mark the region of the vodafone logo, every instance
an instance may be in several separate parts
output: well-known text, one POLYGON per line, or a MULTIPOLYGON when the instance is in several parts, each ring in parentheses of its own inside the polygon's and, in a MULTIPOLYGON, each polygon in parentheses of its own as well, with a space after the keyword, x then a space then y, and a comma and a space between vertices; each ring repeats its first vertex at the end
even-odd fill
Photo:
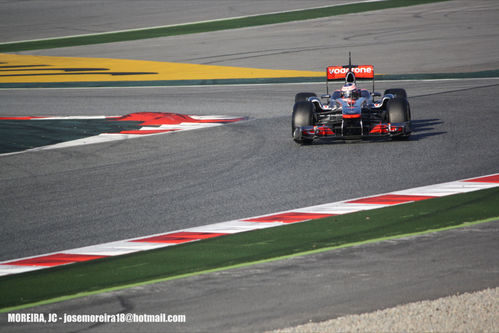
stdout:
MULTIPOLYGON (((359 66, 351 68, 351 70, 357 78, 374 78, 374 67, 371 65, 359 65, 359 66)), ((328 80, 334 80, 344 78, 350 69, 342 66, 329 66, 327 69, 327 74, 328 80)))
MULTIPOLYGON (((345 74, 348 72, 348 68, 338 67, 329 67, 328 69, 330 74, 336 74, 334 75, 341 74, 345 74)), ((357 68, 352 68, 352 72, 356 73, 354 74, 364 73, 369 74, 373 72, 373 71, 372 67, 355 67, 357 68)))

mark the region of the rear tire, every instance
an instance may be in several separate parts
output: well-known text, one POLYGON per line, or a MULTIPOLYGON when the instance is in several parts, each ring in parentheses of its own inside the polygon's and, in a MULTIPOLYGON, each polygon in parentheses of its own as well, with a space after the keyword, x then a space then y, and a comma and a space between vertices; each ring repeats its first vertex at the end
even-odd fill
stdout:
POLYGON ((302 92, 295 95, 295 103, 303 101, 307 101, 308 97, 316 97, 318 96, 314 93, 312 92, 302 92))
POLYGON ((307 144, 312 142, 312 139, 307 139, 301 138, 297 139, 294 135, 296 129, 305 126, 314 126, 315 122, 315 108, 312 102, 304 101, 300 101, 295 104, 293 108, 292 121, 292 135, 294 139, 297 143, 303 143, 307 144))
POLYGON ((395 96, 396 97, 403 98, 407 99, 407 94, 405 89, 401 88, 391 88, 386 90, 385 90, 384 94, 391 94, 395 96))

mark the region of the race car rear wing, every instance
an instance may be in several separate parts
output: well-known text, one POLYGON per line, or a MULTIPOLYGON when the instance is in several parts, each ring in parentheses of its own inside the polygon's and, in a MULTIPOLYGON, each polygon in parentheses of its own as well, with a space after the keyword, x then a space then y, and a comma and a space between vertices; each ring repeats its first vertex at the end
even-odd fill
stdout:
POLYGON ((374 91, 374 65, 352 65, 351 60, 351 54, 349 51, 349 64, 341 66, 328 66, 326 70, 326 81, 327 93, 329 93, 328 82, 332 81, 345 79, 346 83, 350 82, 355 83, 357 79, 372 79, 373 85, 373 93, 374 91))
POLYGON ((331 66, 327 67, 327 80, 330 81, 344 79, 346 78, 348 73, 350 72, 354 73, 356 79, 374 79, 374 65, 346 65, 344 66, 331 66))

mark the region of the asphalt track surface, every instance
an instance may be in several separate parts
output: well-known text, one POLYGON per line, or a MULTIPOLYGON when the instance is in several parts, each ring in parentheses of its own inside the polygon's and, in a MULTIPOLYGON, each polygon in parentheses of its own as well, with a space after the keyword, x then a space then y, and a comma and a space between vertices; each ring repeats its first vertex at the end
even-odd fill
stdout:
MULTIPOLYGON (((497 109, 499 102, 499 80, 378 82, 377 90, 396 86, 407 88, 413 113, 415 132, 408 142, 340 143, 298 146, 290 138, 290 115, 294 94, 299 91, 323 91, 323 84, 163 88, 14 90, 0 91, 0 115, 121 115, 133 112, 150 111, 249 116, 249 121, 217 128, 56 150, 0 157, 0 209, 3 223, 1 260, 15 258, 223 221, 497 172, 499 145, 497 109)), ((266 265, 170 282, 54 305, 54 309, 88 313, 114 311, 185 313, 194 323, 179 330, 223 330, 236 329, 263 330, 389 307, 397 304, 497 286, 497 229, 494 223, 470 229, 332 252, 314 257, 316 268, 295 264, 297 260, 307 264, 309 256, 281 263, 285 268, 266 265), (324 282, 332 272, 345 273, 325 287, 324 282), (345 276, 356 276, 346 290, 341 288, 345 276), (366 267, 370 278, 362 279, 362 267, 366 267), (324 279, 309 279, 308 270, 324 279), (317 290, 322 290, 326 296, 317 301, 317 290), (462 274, 462 267, 470 267, 471 275, 462 274), (270 294, 279 280, 279 293, 270 294), (165 297, 158 297, 155 291, 164 292, 165 297), (338 259, 332 265, 326 258, 338 259)), ((365 38, 349 40, 360 54, 373 54, 372 62, 384 73, 465 70, 496 69, 498 46, 489 42, 497 39, 497 23, 497 3, 482 1, 467 5, 463 0, 408 9, 389 10, 392 24, 385 29, 395 32, 411 26, 409 17, 423 20, 411 37, 429 47, 390 60, 386 55, 401 51, 400 41, 384 41, 382 51, 377 43, 364 46, 365 38), (435 47, 435 41, 425 40, 436 31, 447 47, 435 47), (464 36, 455 29, 458 22, 463 26, 470 36, 464 36), (419 63, 431 55, 435 55, 426 68, 419 63), (472 46, 464 52, 456 52, 463 42, 472 46), (446 26, 433 15, 450 20, 446 26)), ((331 62, 328 53, 285 52, 225 61, 223 48, 216 52, 216 43, 202 43, 208 39, 224 36, 223 45, 230 45, 262 30, 275 37, 252 40, 253 48, 265 50, 279 40, 286 44, 283 49, 298 43, 282 35, 286 29, 292 34, 302 30, 302 24, 290 24, 190 36, 177 48, 196 45, 220 56, 213 64, 275 68, 282 58, 283 69, 294 62, 299 69, 318 70, 331 62)), ((133 53, 129 58, 146 59, 175 48, 144 48, 146 41, 89 47, 94 56, 113 56, 141 48, 142 56, 133 53)), ((37 54, 88 56, 86 47, 32 52, 37 54)), ((133 329, 137 326, 94 326, 95 331, 133 329)), ((150 41, 154 45, 184 41, 183 37, 150 41)), ((364 35, 383 26, 383 21, 363 27, 364 35)), ((344 45, 335 50, 335 60, 342 61, 347 39, 344 45)), ((315 20, 307 29, 320 30, 325 21, 315 20)), ((185 54, 183 62, 194 62, 191 54, 185 54)), ((183 61, 176 54, 164 61, 183 61)), ((324 45, 328 41, 301 37, 324 45)), ((367 56, 359 62, 371 62, 367 56)))
MULTIPOLYGON (((290 137, 290 112, 295 91, 323 90, 321 84, 309 85, 136 89, 15 90, 1 92, 4 106, 21 114, 39 115, 45 112, 70 115, 125 114, 141 111, 177 111, 196 114, 220 114, 251 117, 249 121, 217 128, 157 136, 110 143, 1 157, 1 210, 5 225, 0 241, 4 244, 1 259, 15 258, 213 223, 357 197, 486 174, 495 173, 498 161, 499 137, 492 135, 498 126, 495 110, 499 82, 477 80, 417 83, 403 82, 409 93, 414 120, 415 133, 409 142, 372 142, 348 144, 339 143, 298 146, 290 137), (21 102, 25 105, 23 110, 16 106, 21 102), (469 98, 468 92, 473 92, 475 99, 469 98), (483 121, 477 122, 477 112, 483 121)), ((394 84, 378 83, 380 89, 394 84)))

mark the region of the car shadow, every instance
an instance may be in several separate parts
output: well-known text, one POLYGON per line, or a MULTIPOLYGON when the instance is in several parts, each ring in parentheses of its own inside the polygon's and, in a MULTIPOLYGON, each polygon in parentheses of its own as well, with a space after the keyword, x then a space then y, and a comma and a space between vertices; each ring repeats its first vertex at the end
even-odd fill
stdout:
POLYGON ((409 139, 416 141, 429 137, 441 135, 448 133, 444 131, 436 131, 435 129, 444 123, 441 119, 435 119, 419 119, 411 121, 413 131, 409 139))

